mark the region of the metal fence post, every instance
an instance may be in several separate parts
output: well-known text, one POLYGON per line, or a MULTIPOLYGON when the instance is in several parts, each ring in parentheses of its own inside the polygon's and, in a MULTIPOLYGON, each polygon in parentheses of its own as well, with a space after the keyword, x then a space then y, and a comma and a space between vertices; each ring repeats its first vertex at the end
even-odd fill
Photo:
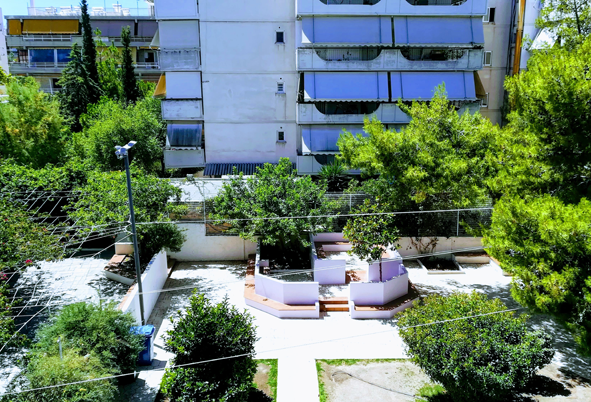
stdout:
POLYGON ((460 220, 458 219, 460 219, 459 214, 460 216, 460 212, 458 209, 457 214, 457 235, 455 236, 459 237, 459 224, 460 220))

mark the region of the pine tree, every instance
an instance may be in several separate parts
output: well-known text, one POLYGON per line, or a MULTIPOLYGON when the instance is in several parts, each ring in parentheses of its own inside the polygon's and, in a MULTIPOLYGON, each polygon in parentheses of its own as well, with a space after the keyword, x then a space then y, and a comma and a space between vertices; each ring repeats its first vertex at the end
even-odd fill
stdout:
POLYGON ((90 103, 94 103, 98 101, 100 97, 100 90, 98 85, 92 85, 92 83, 98 83, 99 81, 98 71, 96 62, 97 54, 96 47, 93 36, 92 28, 90 22, 90 17, 88 13, 88 5, 87 0, 81 0, 82 26, 83 41, 82 54, 82 60, 88 73, 88 78, 91 82, 88 91, 90 103))
POLYGON ((123 90, 122 97, 128 102, 136 102, 139 97, 138 83, 137 82, 134 69, 130 46, 130 26, 122 27, 121 40, 123 46, 122 59, 122 84, 123 90))

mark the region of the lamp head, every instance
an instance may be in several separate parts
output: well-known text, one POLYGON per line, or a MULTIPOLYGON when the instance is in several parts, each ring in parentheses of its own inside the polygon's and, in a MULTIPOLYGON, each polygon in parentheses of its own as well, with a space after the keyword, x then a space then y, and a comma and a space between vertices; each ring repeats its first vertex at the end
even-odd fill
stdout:
POLYGON ((136 143, 136 141, 130 141, 127 145, 123 146, 115 146, 116 151, 115 153, 118 158, 118 159, 122 159, 124 157, 128 154, 128 150, 132 148, 136 143))

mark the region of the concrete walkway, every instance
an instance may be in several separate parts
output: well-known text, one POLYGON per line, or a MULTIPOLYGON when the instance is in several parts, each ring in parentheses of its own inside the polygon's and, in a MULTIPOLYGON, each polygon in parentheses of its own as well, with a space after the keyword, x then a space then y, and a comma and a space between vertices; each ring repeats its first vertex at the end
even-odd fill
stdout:
POLYGON ((316 359, 295 355, 278 358, 277 402, 299 402, 303 401, 310 402, 319 402, 319 392, 317 372, 315 361, 316 359))

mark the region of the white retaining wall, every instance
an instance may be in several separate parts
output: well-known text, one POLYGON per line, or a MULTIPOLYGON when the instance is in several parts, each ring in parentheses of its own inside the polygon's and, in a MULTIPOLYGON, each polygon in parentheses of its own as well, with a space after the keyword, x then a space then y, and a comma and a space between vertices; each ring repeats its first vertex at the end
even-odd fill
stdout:
POLYGON ((350 313, 351 319, 390 319, 397 313, 411 307, 416 299, 407 302, 393 309, 384 310, 366 311, 359 311, 355 310, 355 303, 351 301, 349 303, 350 313))
POLYGON ((245 303, 249 306, 256 308, 272 315, 279 318, 311 318, 316 319, 320 318, 320 308, 319 301, 315 303, 315 310, 279 310, 272 308, 267 305, 245 298, 245 303))
POLYGON ((295 305, 314 305, 319 299, 319 286, 318 282, 287 282, 280 280, 258 273, 255 267, 255 292, 256 294, 284 304, 295 305))
POLYGON ((321 285, 337 285, 346 283, 346 260, 334 260, 320 259, 318 258, 315 243, 317 236, 310 235, 311 249, 310 257, 311 261, 311 266, 314 272, 314 281, 318 282, 321 285))
POLYGON ((408 293, 408 274, 406 271, 404 274, 390 280, 382 282, 351 282, 349 285, 349 300, 358 305, 384 305, 408 293))
MULTIPOLYGON (((153 309, 160 295, 158 291, 162 289, 168 276, 167 254, 164 250, 155 255, 142 275, 142 282, 144 305, 144 317, 147 322, 153 309)), ((136 283, 130 289, 128 293, 118 308, 124 312, 130 312, 134 317, 138 324, 141 324, 141 319, 138 288, 136 283)), ((148 321, 146 324, 150 324, 148 321)))
MULTIPOLYGON (((448 239, 444 237, 440 237, 438 242, 433 252, 443 252, 448 251, 452 252, 458 250, 468 248, 480 250, 483 249, 481 237, 452 237, 448 239)), ((411 243, 409 237, 402 237, 397 243, 401 246, 396 249, 402 257, 414 256, 420 253, 416 249, 411 243)), ((427 243, 426 239, 423 243, 427 243)))
POLYGON ((205 224, 199 224, 192 223, 188 224, 178 224, 179 228, 186 229, 185 234, 187 239, 183 245, 180 252, 174 253, 170 252, 170 256, 180 261, 211 261, 234 260, 246 260, 248 255, 256 253, 256 243, 244 240, 237 236, 206 236, 206 231, 205 224))

